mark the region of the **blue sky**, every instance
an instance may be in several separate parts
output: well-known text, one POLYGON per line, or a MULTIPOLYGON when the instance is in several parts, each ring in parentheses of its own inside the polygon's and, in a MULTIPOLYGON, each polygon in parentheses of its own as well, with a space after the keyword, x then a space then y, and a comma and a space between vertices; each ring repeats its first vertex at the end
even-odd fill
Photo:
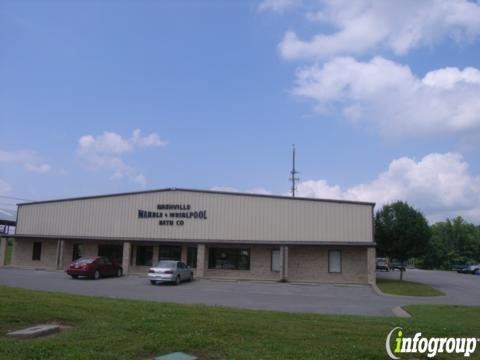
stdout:
POLYGON ((476 99, 480 98, 480 6, 477 2, 453 1, 410 2, 352 1, 343 2, 278 0, 256 1, 3 1, 0 5, 0 196, 0 209, 11 209, 15 197, 35 200, 169 187, 217 189, 288 194, 291 144, 296 143, 301 182, 297 192, 305 196, 373 201, 382 204, 399 199, 409 201, 435 222, 456 214, 480 224, 480 107, 476 99))

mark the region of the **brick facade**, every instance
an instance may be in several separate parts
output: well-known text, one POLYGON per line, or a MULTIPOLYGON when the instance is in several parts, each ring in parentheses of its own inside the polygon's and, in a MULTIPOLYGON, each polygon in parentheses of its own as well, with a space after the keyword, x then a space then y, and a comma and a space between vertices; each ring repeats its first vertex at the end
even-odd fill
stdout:
MULTIPOLYGON (((288 247, 286 259, 287 265, 284 272, 286 280, 297 282, 341 283, 348 284, 373 284, 375 280, 375 247, 355 246, 296 245, 288 247), (329 272, 329 250, 339 250, 341 254, 341 271, 337 273, 329 272)), ((58 262, 63 270, 71 263, 73 254, 73 247, 75 243, 82 243, 83 256, 98 256, 98 245, 106 242, 93 241, 42 239, 27 239, 23 238, 14 240, 14 249, 12 259, 12 265, 55 270, 58 262), (32 260, 33 242, 42 242, 41 260, 32 260), (60 249, 64 250, 62 254, 58 254, 60 249), (59 247, 63 241, 63 248, 59 247)), ((250 270, 242 270, 209 269, 208 254, 211 247, 225 247, 225 245, 183 244, 181 255, 182 261, 186 262, 187 246, 197 246, 197 266, 194 270, 194 276, 198 278, 210 278, 278 281, 282 279, 282 271, 272 271, 272 250, 281 248, 280 246, 260 245, 238 245, 234 247, 250 248, 250 270)), ((130 242, 131 246, 126 247, 124 242, 124 249, 128 249, 129 254, 123 254, 123 265, 125 273, 140 274, 146 274, 150 266, 136 266, 136 244, 130 242)), ((162 243, 140 244, 153 246, 153 264, 158 263, 158 250, 162 243)))

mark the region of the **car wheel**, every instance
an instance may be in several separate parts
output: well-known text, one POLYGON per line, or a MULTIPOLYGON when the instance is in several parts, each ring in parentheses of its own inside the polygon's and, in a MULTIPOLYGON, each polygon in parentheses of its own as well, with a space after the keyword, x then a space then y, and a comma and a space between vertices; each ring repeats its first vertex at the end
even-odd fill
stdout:
POLYGON ((473 273, 475 275, 479 275, 480 273, 480 268, 479 270, 478 268, 474 270, 473 273))
POLYGON ((193 281, 193 273, 190 273, 189 282, 193 281))
POLYGON ((100 274, 98 270, 96 270, 93 277, 95 279, 93 280, 98 280, 100 278, 100 274))
POLYGON ((121 277, 122 275, 122 269, 120 268, 118 269, 117 270, 116 275, 117 277, 121 277))
POLYGON ((150 280, 150 284, 152 285, 156 285, 158 283, 154 280, 150 280))
POLYGON ((178 286, 181 282, 180 276, 178 274, 175 281, 176 286, 177 284, 178 286))
POLYGON ((70 276, 74 279, 78 279, 78 275, 72 275, 70 276))

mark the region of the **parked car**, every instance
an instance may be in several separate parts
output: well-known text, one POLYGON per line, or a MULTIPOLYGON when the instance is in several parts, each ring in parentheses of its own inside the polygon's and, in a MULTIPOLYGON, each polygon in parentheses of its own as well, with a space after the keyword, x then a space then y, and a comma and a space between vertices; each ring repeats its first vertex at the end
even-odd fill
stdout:
POLYGON ((152 285, 163 282, 174 282, 177 286, 183 281, 193 281, 193 270, 182 262, 171 260, 161 260, 155 267, 151 267, 148 272, 148 277, 152 285))
POLYGON ((400 261, 394 260, 393 260, 390 265, 390 268, 393 272, 393 270, 397 270, 406 271, 406 269, 405 265, 402 265, 400 261))
POLYGON ((460 273, 473 274, 479 274, 480 272, 480 264, 468 264, 463 268, 457 271, 460 273))
POLYGON ((377 258, 376 261, 376 270, 380 270, 388 272, 390 270, 388 262, 385 258, 377 258))
POLYGON ((88 277, 92 278, 96 280, 101 277, 114 276, 120 277, 123 273, 122 267, 114 262, 112 262, 109 258, 105 257, 95 256, 97 257, 82 257, 72 262, 66 270, 66 273, 75 279, 79 277, 88 277))
POLYGON ((458 264, 453 264, 452 269, 452 271, 455 271, 459 273, 469 265, 465 263, 456 263, 458 264))
POLYGON ((471 263, 464 263, 466 264, 462 264, 454 265, 453 270, 457 271, 457 273, 468 273, 469 269, 469 267, 473 264, 471 263))

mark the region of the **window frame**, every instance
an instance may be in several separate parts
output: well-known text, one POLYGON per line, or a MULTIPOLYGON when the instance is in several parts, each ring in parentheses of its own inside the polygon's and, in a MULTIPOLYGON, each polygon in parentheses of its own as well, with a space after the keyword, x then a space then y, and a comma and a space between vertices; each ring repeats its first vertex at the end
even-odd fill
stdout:
POLYGON ((337 274, 342 273, 343 266, 342 261, 342 250, 340 249, 329 249, 328 252, 328 272, 332 274, 337 274), (331 271, 331 253, 338 253, 339 255, 339 271, 331 271))

